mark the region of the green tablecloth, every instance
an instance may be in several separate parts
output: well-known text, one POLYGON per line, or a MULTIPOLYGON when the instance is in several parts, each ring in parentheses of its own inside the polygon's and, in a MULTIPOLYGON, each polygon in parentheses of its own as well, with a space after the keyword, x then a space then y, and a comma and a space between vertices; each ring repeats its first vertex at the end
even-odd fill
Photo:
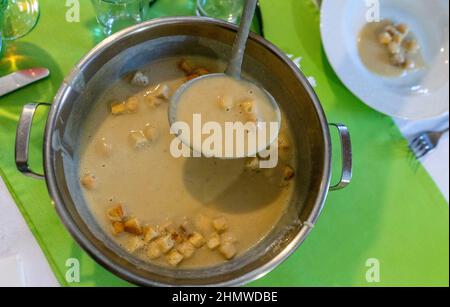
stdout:
MULTIPOLYGON (((408 155, 406 142, 390 118, 375 112, 364 105, 342 85, 330 67, 322 50, 319 31, 319 12, 308 0, 261 0, 266 37, 288 53, 301 58, 302 69, 306 75, 314 77, 317 84, 316 88, 330 122, 342 122, 348 125, 353 135, 355 171, 353 184, 343 191, 330 194, 324 211, 315 229, 301 248, 276 270, 252 285, 258 286, 415 285, 449 285, 449 206, 425 170, 408 155), (377 259, 380 265, 381 283, 366 283, 367 263, 368 259, 377 259)), ((81 0, 81 19, 79 23, 67 23, 65 1, 41 0, 42 16, 37 28, 25 38, 9 44, 7 53, 0 63, 0 76, 22 67, 45 66, 51 70, 52 77, 0 99, 0 172, 27 222, 45 254, 57 278, 62 285, 79 286, 115 286, 127 284, 102 268, 80 249, 59 221, 47 192, 45 183, 26 178, 15 170, 13 154, 16 124, 23 105, 32 101, 51 101, 63 78, 80 58, 102 38, 96 26, 93 10, 88 0, 81 0), (81 261, 81 282, 76 284, 66 282, 66 260, 74 257, 81 261)), ((191 14, 195 10, 192 0, 158 0, 151 13, 155 16, 170 14, 191 14)), ((42 132, 45 116, 43 112, 38 115, 30 146, 33 166, 41 162, 42 132)))

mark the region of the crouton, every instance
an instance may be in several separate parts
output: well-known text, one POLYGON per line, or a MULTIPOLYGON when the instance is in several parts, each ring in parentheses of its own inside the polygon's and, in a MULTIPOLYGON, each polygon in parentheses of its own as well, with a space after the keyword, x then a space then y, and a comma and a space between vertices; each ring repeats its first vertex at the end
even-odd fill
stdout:
POLYGON ((135 97, 130 97, 125 103, 127 113, 135 113, 138 111, 139 107, 139 103, 137 98, 135 97))
POLYGON ((155 109, 163 103, 163 101, 162 100, 157 98, 150 93, 151 94, 146 94, 144 97, 144 99, 146 103, 150 108, 155 109))
POLYGON ((162 254, 162 252, 157 242, 153 242, 149 244, 147 248, 147 256, 150 260, 154 260, 159 258, 162 254))
POLYGON ((112 222, 111 229, 112 234, 115 236, 116 236, 124 232, 124 224, 121 222, 112 222))
POLYGON ((148 145, 148 141, 143 131, 139 130, 131 130, 129 134, 129 138, 134 148, 139 149, 143 148, 148 145))
POLYGON ((260 165, 260 160, 256 157, 252 158, 251 158, 246 162, 245 167, 245 168, 247 171, 258 172, 261 170, 260 165))
POLYGON ((160 238, 156 241, 162 253, 166 254, 175 246, 175 242, 171 237, 170 235, 166 235, 166 236, 160 238))
POLYGON ((96 186, 96 179, 95 175, 91 174, 92 173, 87 173, 80 178, 80 181, 82 185, 85 189, 90 190, 94 189, 96 186))
POLYGON ((143 229, 138 219, 136 218, 128 218, 124 223, 124 228, 125 232, 136 235, 138 235, 138 236, 143 234, 143 229))
POLYGON ((182 254, 175 250, 173 250, 166 256, 166 260, 168 263, 170 265, 174 267, 178 266, 180 264, 184 257, 182 254))
POLYGON ((160 235, 160 234, 156 229, 156 228, 150 225, 146 225, 143 229, 144 240, 147 244, 155 239, 157 239, 160 235))
POLYGON ((240 106, 243 112, 249 113, 253 113, 257 110, 255 110, 255 105, 253 100, 247 100, 240 103, 240 106))
POLYGON ((194 70, 195 66, 190 60, 184 59, 178 63, 178 65, 179 69, 183 71, 185 74, 189 75, 194 70))
POLYGON ((140 71, 137 71, 134 75, 131 81, 131 84, 137 86, 143 87, 148 85, 149 83, 149 78, 140 71))
POLYGON ((123 208, 121 204, 116 204, 108 209, 107 212, 107 216, 110 221, 115 222, 122 222, 124 216, 124 212, 123 208))
POLYGON ((213 226, 217 232, 218 231, 219 233, 226 232, 224 231, 228 230, 229 226, 227 219, 223 217, 219 217, 221 218, 214 219, 213 222, 213 226))
POLYGON ((191 258, 194 254, 196 249, 195 246, 190 243, 190 242, 187 241, 177 246, 178 253, 179 252, 187 259, 191 258))
POLYGON ((167 100, 169 99, 171 95, 171 91, 169 86, 165 84, 162 84, 157 86, 154 92, 155 97, 160 99, 167 100))
POLYGON ((205 239, 200 233, 196 232, 194 232, 189 238, 189 242, 197 248, 200 248, 206 244, 206 240, 205 239))
POLYGON ((224 243, 236 243, 237 241, 237 240, 233 234, 229 232, 226 233, 222 234, 221 235, 221 242, 224 243))
POLYGON ((396 30, 401 33, 401 34, 406 35, 409 33, 409 26, 407 24, 401 23, 403 24, 399 24, 395 26, 396 30))
POLYGON ((292 179, 295 175, 295 172, 293 168, 289 166, 286 166, 283 171, 284 180, 288 181, 292 179))
POLYGON ((208 233, 212 231, 213 230, 212 223, 211 219, 202 214, 199 214, 194 220, 194 225, 197 230, 202 232, 203 233, 208 233))
POLYGON ((232 97, 228 96, 224 96, 219 98, 219 107, 224 110, 228 112, 231 111, 234 106, 234 103, 232 97))
POLYGON ((144 242, 140 237, 134 236, 133 236, 126 242, 125 247, 128 252, 133 253, 143 248, 144 246, 144 242))
POLYGON ((149 142, 155 142, 158 140, 159 136, 159 132, 157 128, 149 124, 147 124, 144 129, 144 131, 143 131, 146 138, 149 142))
POLYGON ((383 45, 387 45, 392 42, 393 39, 390 33, 386 31, 383 32, 378 35, 378 39, 379 43, 383 45))
POLYGON ((121 115, 127 113, 127 108, 125 103, 123 102, 113 102, 111 105, 111 113, 116 116, 121 115))
POLYGON ((232 260, 230 259, 234 258, 237 253, 237 250, 234 244, 230 243, 223 243, 219 248, 219 252, 228 260, 232 260))
POLYGON ((413 39, 405 41, 404 46, 406 52, 411 53, 416 53, 420 48, 420 47, 417 41, 413 39))
POLYGON ((213 250, 219 247, 221 243, 221 239, 219 234, 217 233, 213 233, 209 238, 207 242, 207 247, 211 250, 213 250))

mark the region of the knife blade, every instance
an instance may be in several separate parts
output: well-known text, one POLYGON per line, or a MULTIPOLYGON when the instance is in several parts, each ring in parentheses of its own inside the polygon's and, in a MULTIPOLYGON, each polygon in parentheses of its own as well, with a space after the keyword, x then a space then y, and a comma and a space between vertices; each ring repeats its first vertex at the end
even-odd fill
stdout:
POLYGON ((51 74, 47 68, 30 68, 32 69, 21 70, 0 78, 0 97, 17 90, 37 81, 41 80, 49 76, 51 74))

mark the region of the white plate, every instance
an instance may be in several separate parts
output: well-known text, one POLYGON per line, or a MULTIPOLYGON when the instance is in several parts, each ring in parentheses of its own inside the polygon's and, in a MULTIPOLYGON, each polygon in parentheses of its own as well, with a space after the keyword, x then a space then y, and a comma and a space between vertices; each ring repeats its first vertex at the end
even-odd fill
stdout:
POLYGON ((449 0, 324 0, 321 9, 321 30, 323 46, 331 64, 337 74, 346 87, 350 90, 365 103, 374 109, 385 114, 400 118, 413 120, 431 118, 448 113, 449 105, 449 0), (393 78, 382 77, 371 72, 363 65, 358 53, 357 39, 360 31, 367 22, 366 16, 372 7, 367 4, 379 3, 379 9, 381 19, 390 19, 396 22, 408 23, 421 45, 427 68, 410 74, 405 77, 393 78))

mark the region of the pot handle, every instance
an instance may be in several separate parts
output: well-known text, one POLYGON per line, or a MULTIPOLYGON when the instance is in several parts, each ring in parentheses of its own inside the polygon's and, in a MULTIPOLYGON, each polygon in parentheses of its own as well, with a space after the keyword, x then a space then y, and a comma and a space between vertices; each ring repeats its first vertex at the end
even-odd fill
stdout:
POLYGON ((334 185, 335 186, 330 187, 330 191, 334 191, 343 189, 349 185, 352 179, 353 160, 352 157, 352 147, 350 134, 348 129, 345 125, 341 124, 330 124, 330 126, 337 128, 340 138, 342 153, 342 170, 340 179, 338 184, 334 185))
POLYGON ((32 124, 33 119, 36 111, 40 106, 51 106, 47 103, 30 103, 25 105, 22 111, 18 124, 16 133, 15 156, 15 160, 17 169, 25 175, 37 179, 43 179, 46 177, 44 175, 36 173, 30 168, 28 164, 30 135, 32 124))

